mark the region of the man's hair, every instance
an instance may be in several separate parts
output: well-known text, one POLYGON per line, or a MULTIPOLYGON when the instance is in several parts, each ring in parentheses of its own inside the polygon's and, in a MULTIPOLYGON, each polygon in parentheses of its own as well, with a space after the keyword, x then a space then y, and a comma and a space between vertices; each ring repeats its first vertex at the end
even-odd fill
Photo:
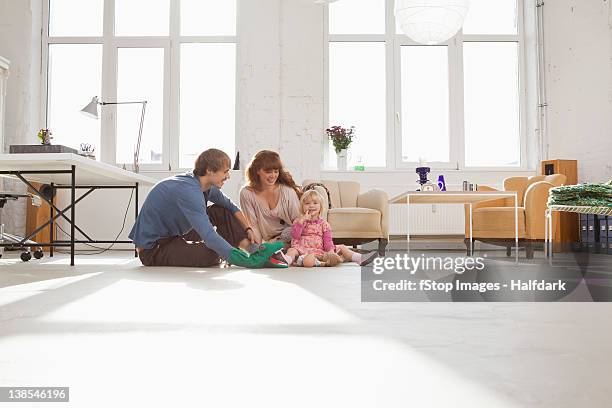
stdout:
POLYGON ((231 159, 226 153, 218 149, 212 148, 201 153, 196 160, 194 167, 193 174, 197 176, 205 176, 208 170, 212 172, 216 172, 220 170, 224 170, 226 165, 227 166, 231 167, 231 159))

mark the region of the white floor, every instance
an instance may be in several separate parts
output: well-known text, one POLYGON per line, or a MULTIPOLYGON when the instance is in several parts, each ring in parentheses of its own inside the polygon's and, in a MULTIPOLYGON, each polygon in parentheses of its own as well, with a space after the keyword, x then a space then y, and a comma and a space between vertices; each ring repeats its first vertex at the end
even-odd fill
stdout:
MULTIPOLYGON (((354 263, 335 268, 277 270, 144 268, 127 252, 115 252, 102 255, 77 257, 78 266, 70 269, 64 256, 23 263, 16 259, 0 259, 0 386, 70 386, 70 402, 53 406, 96 407, 372 407, 610 407, 612 376, 612 303, 360 303, 360 270, 354 263)), ((23 407, 26 403, 1 405, 23 407)))

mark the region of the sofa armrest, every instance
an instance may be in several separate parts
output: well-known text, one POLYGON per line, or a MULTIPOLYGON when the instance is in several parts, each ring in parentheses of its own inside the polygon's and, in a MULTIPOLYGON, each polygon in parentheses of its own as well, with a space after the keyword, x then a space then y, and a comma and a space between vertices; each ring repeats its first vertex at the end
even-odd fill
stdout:
MULTIPOLYGON (((486 200, 472 204, 473 209, 479 208, 490 207, 504 207, 508 205, 506 199, 507 198, 501 198, 497 199, 486 200)), ((501 191, 495 188, 485 185, 479 185, 477 191, 501 191)))
POLYGON ((531 239, 543 239, 545 234, 545 212, 547 208, 547 203, 549 195, 549 190, 555 186, 552 183, 544 181, 540 181, 534 183, 529 186, 525 193, 525 212, 526 234, 526 238, 531 239))
MULTIPOLYGON (((477 203, 472 204, 472 211, 480 207, 504 207, 506 204, 505 200, 503 198, 499 199, 491 200, 484 201, 477 203)), ((465 215, 465 237, 468 238, 470 237, 470 205, 466 203, 463 207, 463 212, 465 215)), ((482 185, 478 187, 478 191, 499 191, 497 188, 482 185)))
MULTIPOLYGON (((500 199, 485 200, 481 202, 473 203, 472 206, 472 211, 478 208, 491 207, 503 207, 507 205, 505 197, 500 199)), ((465 237, 469 239, 469 215, 469 204, 464 204, 465 224, 465 237)), ((498 189, 485 185, 479 185, 477 191, 499 191, 498 189)))
POLYGON ((389 224, 389 199, 387 193, 381 190, 373 189, 357 196, 357 207, 368 208, 380 211, 381 215, 381 230, 384 237, 388 240, 389 224))

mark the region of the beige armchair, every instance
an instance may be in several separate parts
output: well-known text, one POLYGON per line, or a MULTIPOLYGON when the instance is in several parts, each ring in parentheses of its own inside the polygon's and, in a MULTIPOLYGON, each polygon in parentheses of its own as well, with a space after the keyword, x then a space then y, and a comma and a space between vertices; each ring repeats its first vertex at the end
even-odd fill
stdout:
MULTIPOLYGON (((561 174, 555 174, 546 176, 522 177, 512 177, 504 179, 504 191, 516 191, 518 198, 518 229, 519 245, 526 248, 527 258, 533 258, 533 242, 543 241, 545 234, 545 220, 544 216, 550 188, 562 185, 566 182, 566 176, 561 174)), ((500 199, 487 200, 472 205, 472 232, 473 240, 477 240, 498 245, 506 246, 507 255, 510 255, 512 246, 514 246, 515 234, 514 198, 504 198, 500 199)), ((469 206, 465 205, 465 242, 469 252, 469 206)), ((478 191, 497 191, 494 187, 478 186, 478 191)))
POLYGON ((323 197, 323 218, 329 222, 332 228, 334 242, 350 245, 357 245, 376 240, 380 241, 378 247, 379 254, 384 255, 388 241, 389 221, 389 211, 388 196, 386 192, 379 190, 370 190, 364 193, 360 193, 360 184, 352 181, 337 181, 325 180, 321 181, 311 180, 304 180, 303 186, 313 183, 321 183, 328 189, 331 201, 331 209, 328 210, 327 192, 321 187, 315 187, 323 197))

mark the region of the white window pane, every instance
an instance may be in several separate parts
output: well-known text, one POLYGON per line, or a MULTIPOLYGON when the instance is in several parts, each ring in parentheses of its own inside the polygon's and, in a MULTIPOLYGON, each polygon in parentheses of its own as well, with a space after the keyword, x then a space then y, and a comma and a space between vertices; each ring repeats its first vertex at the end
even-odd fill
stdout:
POLYGON ((49 36, 103 36, 103 0, 90 0, 86 1, 80 0, 50 0, 49 5, 49 36))
POLYGON ((169 11, 170 9, 169 0, 115 0, 115 34, 118 36, 165 36, 169 35, 169 11))
MULTIPOLYGON (((385 44, 376 42, 330 42, 329 47, 329 126, 339 125, 345 127, 356 126, 356 136, 349 149, 349 166, 354 166, 361 157, 365 166, 376 167, 386 166, 386 99, 385 44)), ((332 167, 335 163, 335 152, 330 142, 330 158, 332 167)))
POLYGON ((181 0, 181 35, 190 36, 194 36, 199 35, 203 36, 208 35, 236 35, 236 0, 225 0, 221 1, 215 0, 181 0))
POLYGON ((402 162, 418 162, 421 158, 427 162, 449 162, 449 86, 448 55, 447 46, 401 46, 401 84, 402 162))
POLYGON ((227 153, 233 160, 235 152, 235 90, 236 76, 235 59, 236 51, 235 44, 227 43, 208 44, 181 44, 180 110, 180 168, 192 168, 197 155, 208 148, 218 148, 227 153))
POLYGON ((385 0, 342 0, 329 5, 329 34, 385 34, 385 0))
POLYGON ((97 44, 57 44, 49 46, 47 117, 47 126, 52 130, 53 136, 52 144, 64 145, 77 149, 81 143, 88 143, 94 146, 96 156, 99 160, 100 144, 100 121, 83 115, 80 111, 93 97, 101 94, 102 46, 97 44))
POLYGON ((517 0, 470 0, 470 7, 463 29, 464 34, 517 34, 517 0))
POLYGON ((466 166, 520 166, 519 110, 518 47, 516 43, 471 43, 464 43, 465 133, 465 156, 466 166))
MULTIPOLYGON (((147 100, 145 120, 140 151, 140 163, 158 163, 162 161, 164 102, 163 88, 164 84, 164 50, 160 48, 119 48, 118 53, 118 75, 117 102, 127 102, 147 100)), ((133 155, 136 147, 142 108, 142 104, 116 105, 117 115, 117 130, 116 157, 117 163, 133 163, 133 155)))

